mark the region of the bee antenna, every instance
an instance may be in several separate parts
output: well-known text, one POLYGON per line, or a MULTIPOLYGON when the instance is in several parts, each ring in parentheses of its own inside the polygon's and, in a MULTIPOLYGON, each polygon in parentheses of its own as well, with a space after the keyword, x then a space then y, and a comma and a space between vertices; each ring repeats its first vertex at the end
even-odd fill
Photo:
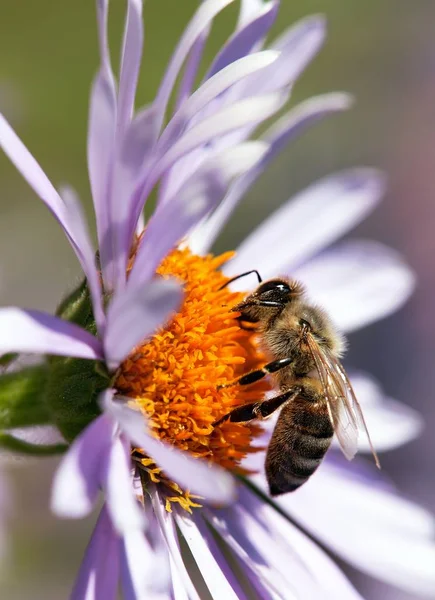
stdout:
POLYGON ((262 283, 262 279, 258 271, 254 269, 247 272, 245 272, 234 277, 230 279, 224 284, 219 288, 219 291, 223 289, 233 282, 237 280, 253 273, 255 273, 256 274, 258 279, 258 283, 262 283))

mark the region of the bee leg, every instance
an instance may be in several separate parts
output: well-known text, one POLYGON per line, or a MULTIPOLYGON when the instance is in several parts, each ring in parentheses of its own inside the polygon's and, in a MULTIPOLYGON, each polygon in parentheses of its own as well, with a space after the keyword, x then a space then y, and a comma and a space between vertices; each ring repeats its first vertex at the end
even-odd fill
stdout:
POLYGON ((260 380, 270 373, 274 373, 280 370, 289 366, 292 362, 294 358, 287 357, 287 358, 276 360, 266 364, 260 369, 252 371, 244 375, 232 382, 218 387, 219 390, 226 387, 230 387, 234 385, 248 385, 256 382, 260 380))
POLYGON ((234 409, 216 421, 213 425, 216 426, 226 421, 235 422, 247 422, 256 419, 263 419, 269 416, 283 404, 288 401, 293 399, 302 392, 300 387, 292 387, 292 388, 283 393, 278 396, 261 401, 243 405, 234 409))

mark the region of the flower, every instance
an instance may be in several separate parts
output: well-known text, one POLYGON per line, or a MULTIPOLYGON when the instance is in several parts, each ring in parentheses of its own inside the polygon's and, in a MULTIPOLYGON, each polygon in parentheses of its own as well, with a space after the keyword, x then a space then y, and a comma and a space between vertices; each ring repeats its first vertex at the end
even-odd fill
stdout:
MULTIPOLYGON (((255 127, 283 108, 295 79, 323 42, 325 24, 320 17, 307 18, 286 32, 269 50, 258 51, 277 13, 278 1, 243 0, 237 29, 214 60, 199 88, 191 91, 212 18, 233 0, 208 0, 200 6, 180 39, 152 105, 133 115, 135 93, 142 48, 142 2, 129 0, 118 91, 110 63, 106 32, 108 1, 97 1, 101 64, 91 94, 88 146, 89 173, 96 216, 99 252, 96 262, 79 204, 70 188, 59 194, 3 117, 0 121, 0 142, 6 153, 59 221, 79 259, 87 280, 60 305, 57 316, 10 307, 0 310, 0 351, 49 354, 42 369, 45 385, 31 391, 44 397, 51 420, 71 444, 55 477, 53 510, 66 517, 81 517, 91 512, 101 488, 106 498, 71 598, 115 598, 120 578, 126 598, 200 598, 181 551, 179 533, 184 538, 213 598, 242 598, 254 593, 261 598, 361 597, 327 555, 285 515, 309 528, 310 518, 293 496, 271 501, 262 489, 262 474, 246 478, 256 447, 252 442, 260 428, 230 423, 214 430, 213 423, 236 403, 244 403, 254 388, 238 395, 233 388, 218 388, 261 360, 251 332, 241 330, 229 309, 241 295, 236 288, 222 287, 232 274, 257 267, 265 278, 287 271, 303 280, 345 331, 356 329, 397 309, 413 289, 413 276, 397 255, 382 245, 366 241, 346 243, 327 251, 323 249, 361 220, 376 204, 383 191, 383 178, 373 169, 353 169, 322 180, 289 202, 242 243, 234 260, 205 254, 239 200, 285 143, 307 125, 350 104, 346 94, 331 94, 312 99, 289 111, 258 140, 247 141, 255 127), (158 205, 144 229, 141 215, 150 191, 159 183, 158 205), (170 96, 184 62, 173 114, 163 129, 170 96), (237 484, 229 469, 245 475, 237 484), (273 244, 273 256, 263 250, 273 244)), ((374 489, 386 508, 399 506, 409 524, 376 520, 377 532, 389 544, 400 536, 415 540, 426 563, 435 550, 428 538, 432 517, 369 480, 332 463, 305 486, 326 499, 329 482, 345 486, 360 499, 360 527, 371 526, 364 514, 374 489)), ((313 518, 311 530, 336 552, 364 570, 392 583, 397 568, 403 575, 402 585, 421 592, 433 585, 433 574, 411 572, 407 558, 396 556, 394 563, 374 567, 365 554, 351 553, 353 541, 328 530, 335 520, 327 512, 328 522, 313 518)), ((373 422, 380 412, 388 414, 391 430, 378 432, 385 450, 413 438, 421 425, 415 413, 367 392, 378 388, 364 376, 360 376, 361 402, 372 401, 373 422)))

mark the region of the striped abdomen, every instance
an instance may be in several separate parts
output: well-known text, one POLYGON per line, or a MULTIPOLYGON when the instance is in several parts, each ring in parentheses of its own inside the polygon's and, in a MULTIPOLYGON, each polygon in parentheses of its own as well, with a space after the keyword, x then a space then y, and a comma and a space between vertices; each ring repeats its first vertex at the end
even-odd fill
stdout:
POLYGON ((333 428, 327 410, 326 403, 312 402, 299 397, 294 401, 284 406, 280 414, 268 448, 265 465, 267 478, 271 495, 277 495, 295 490, 308 480, 317 468, 331 444, 333 433, 333 428))

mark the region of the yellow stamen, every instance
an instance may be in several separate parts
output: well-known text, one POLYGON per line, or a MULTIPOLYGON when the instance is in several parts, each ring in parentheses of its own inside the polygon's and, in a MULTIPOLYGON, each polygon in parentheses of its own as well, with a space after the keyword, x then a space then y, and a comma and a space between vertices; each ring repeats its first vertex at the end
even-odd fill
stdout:
MULTIPOLYGON (((115 385, 122 394, 134 399, 134 403, 148 419, 153 432, 157 437, 197 457, 211 461, 241 474, 240 462, 247 454, 259 450, 252 447, 252 440, 261 430, 257 423, 245 424, 224 422, 215 429, 212 424, 236 406, 261 399, 268 385, 263 382, 248 386, 223 387, 244 373, 259 367, 263 361, 255 342, 255 332, 241 329, 237 320, 238 313, 230 310, 245 296, 220 287, 228 280, 219 269, 234 253, 202 257, 193 255, 188 249, 177 249, 165 258, 156 272, 162 276, 175 277, 184 282, 185 298, 180 310, 165 327, 157 331, 153 338, 136 348, 120 367, 115 385)), ((152 460, 136 448, 135 455, 142 468, 147 471, 151 481, 165 484, 167 511, 175 501, 188 511, 197 505, 190 494, 165 478, 152 460)))

